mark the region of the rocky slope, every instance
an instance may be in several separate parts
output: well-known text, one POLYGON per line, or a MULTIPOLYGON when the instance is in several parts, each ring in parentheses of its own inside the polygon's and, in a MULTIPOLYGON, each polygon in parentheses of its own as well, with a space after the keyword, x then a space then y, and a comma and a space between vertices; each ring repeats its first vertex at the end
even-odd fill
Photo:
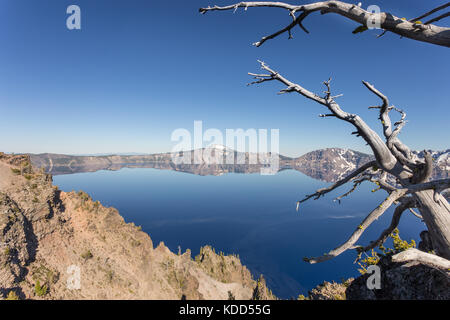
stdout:
POLYGON ((238 299, 250 299, 255 295, 273 298, 263 282, 253 280, 250 273, 237 257, 218 254, 209 246, 204 247, 196 258, 192 258, 189 250, 182 254, 173 254, 162 242, 155 248, 150 237, 132 223, 126 223, 114 208, 107 208, 94 201, 84 192, 62 192, 52 185, 52 177, 42 171, 38 172, 32 169, 29 156, 24 155, 14 156, 0 153, 0 298, 17 297, 25 299, 227 299, 232 296, 238 299))
MULTIPOLYGON (((147 155, 136 155, 126 156, 122 155, 100 156, 73 156, 54 154, 46 154, 30 155, 33 165, 37 168, 44 168, 47 172, 55 175, 82 172, 91 172, 101 170, 119 170, 124 167, 137 168, 151 168, 180 171, 200 175, 221 175, 227 173, 259 173, 263 164, 249 164, 249 153, 241 153, 226 149, 224 154, 234 153, 236 159, 242 155, 245 164, 236 163, 232 164, 221 163, 217 164, 208 164, 204 163, 198 164, 173 164, 171 153, 147 155)), ((329 182, 335 182, 366 162, 373 160, 374 156, 347 149, 329 148, 310 152, 298 158, 291 158, 280 155, 280 170, 297 170, 313 178, 329 182)), ((443 151, 431 151, 435 162, 435 167, 433 173, 433 178, 448 178, 450 174, 450 149, 443 151)), ((209 150, 208 157, 214 154, 214 150, 209 150)), ((423 152, 415 152, 422 157, 423 152)), ((194 152, 190 157, 194 160, 194 152)))
POLYGON ((307 175, 317 179, 329 182, 334 182, 344 177, 351 172, 362 165, 374 159, 374 157, 370 155, 348 149, 332 148, 317 150, 306 154, 293 160, 293 167, 297 170, 307 175))

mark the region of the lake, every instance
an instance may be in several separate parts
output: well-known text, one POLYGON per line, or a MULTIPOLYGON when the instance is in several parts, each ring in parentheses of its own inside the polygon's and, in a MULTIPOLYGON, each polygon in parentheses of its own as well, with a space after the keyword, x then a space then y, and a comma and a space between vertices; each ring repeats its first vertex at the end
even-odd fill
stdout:
MULTIPOLYGON (((372 194, 373 185, 365 184, 340 204, 331 200, 348 190, 351 186, 345 186, 319 200, 311 200, 301 205, 299 212, 295 210, 296 201, 329 184, 311 178, 297 171, 287 170, 272 176, 265 176, 258 174, 227 174, 220 176, 202 176, 180 172, 144 168, 132 169, 126 168, 118 171, 102 171, 54 176, 54 182, 62 191, 83 190, 90 194, 94 200, 99 200, 103 205, 117 208, 127 222, 133 222, 150 235, 155 247, 161 240, 175 253, 180 245, 182 252, 190 248, 194 257, 199 251, 200 247, 209 244, 219 251, 238 254, 243 264, 247 266, 256 278, 262 273, 274 294, 280 298, 295 298, 325 281, 338 281, 359 275, 358 266, 353 263, 356 256, 354 251, 348 252, 330 261, 313 265, 303 262, 301 258, 321 255, 345 241, 366 215, 387 195, 381 191, 372 194)), ((405 212, 400 223, 400 236, 404 239, 418 241, 420 231, 425 229, 424 224, 410 213, 405 212)), ((383 229, 389 225, 393 210, 391 209, 365 232, 359 243, 365 244, 377 238, 383 229)))

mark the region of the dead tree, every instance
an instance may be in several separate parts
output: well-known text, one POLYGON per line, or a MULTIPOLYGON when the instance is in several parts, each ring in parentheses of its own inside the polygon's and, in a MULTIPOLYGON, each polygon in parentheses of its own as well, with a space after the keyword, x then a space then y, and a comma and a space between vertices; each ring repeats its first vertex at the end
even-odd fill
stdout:
MULTIPOLYGON (((353 183, 353 188, 337 199, 348 195, 358 187, 362 182, 367 181, 374 183, 388 194, 385 200, 371 211, 345 242, 322 256, 304 259, 311 264, 329 260, 350 249, 355 249, 360 254, 384 243, 390 233, 397 227, 403 212, 409 210, 425 222, 436 254, 446 259, 450 259, 450 205, 442 194, 446 189, 450 188, 450 179, 429 181, 433 166, 433 160, 430 154, 426 152, 424 158, 420 158, 397 137, 406 123, 406 112, 390 104, 389 99, 371 84, 365 81, 362 82, 365 87, 380 99, 380 105, 369 107, 377 110, 383 133, 383 138, 368 126, 359 115, 345 112, 335 100, 341 95, 333 96, 331 92, 331 78, 324 82, 326 89, 322 95, 311 92, 302 86, 289 80, 260 60, 262 73, 248 73, 255 78, 249 85, 272 81, 278 81, 286 87, 278 93, 297 93, 326 108, 329 112, 319 117, 333 117, 351 124, 356 129, 352 134, 364 139, 373 151, 375 160, 364 165, 329 187, 318 190, 297 203, 297 210, 301 203, 311 198, 317 199, 347 183, 353 183), (365 246, 356 243, 364 231, 393 205, 396 206, 391 223, 376 240, 365 246), (390 112, 399 112, 400 118, 399 122, 391 123, 390 112), (419 210, 420 215, 413 210, 419 210)), ((277 2, 243 2, 228 6, 201 8, 200 13, 216 10, 235 10, 240 7, 275 7, 287 9, 293 20, 287 27, 271 35, 264 37, 254 45, 259 46, 266 41, 286 32, 291 36, 291 29, 297 25, 306 30, 302 24, 304 18, 316 10, 322 13, 334 12, 363 24, 371 18, 371 14, 358 6, 338 1, 325 1, 304 5, 293 5, 277 2)), ((388 13, 381 13, 382 19, 381 27, 388 31, 413 39, 450 47, 450 28, 440 27, 429 24, 450 15, 446 13, 423 24, 416 24, 417 21, 449 6, 448 3, 407 22, 388 13)), ((415 257, 423 255, 422 259, 430 259, 428 254, 421 251, 413 253, 415 257)))
POLYGON ((449 2, 417 17, 412 19, 401 18, 385 12, 375 13, 369 12, 357 5, 347 3, 340 1, 324 1, 301 5, 295 5, 279 2, 256 1, 258 2, 242 2, 227 6, 221 7, 217 6, 198 9, 203 14, 209 11, 224 10, 236 10, 241 7, 246 9, 250 7, 274 7, 288 10, 289 14, 292 18, 292 22, 282 29, 274 33, 264 37, 259 41, 252 44, 258 47, 268 40, 272 39, 284 33, 288 32, 290 40, 292 37, 292 29, 298 25, 304 32, 309 33, 303 24, 304 19, 313 12, 319 12, 323 15, 329 13, 335 13, 361 24, 354 32, 355 33, 367 30, 368 26, 375 21, 380 22, 380 27, 384 30, 379 36, 383 35, 388 31, 410 39, 421 41, 443 46, 450 47, 450 28, 438 26, 431 24, 450 16, 450 12, 446 12, 436 17, 425 22, 420 20, 445 9, 450 6, 449 2))

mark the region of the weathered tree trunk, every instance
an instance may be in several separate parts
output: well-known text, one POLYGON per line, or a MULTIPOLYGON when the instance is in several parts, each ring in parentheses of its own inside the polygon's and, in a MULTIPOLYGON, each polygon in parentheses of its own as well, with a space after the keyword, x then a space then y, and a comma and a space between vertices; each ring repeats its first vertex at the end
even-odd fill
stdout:
POLYGON ((421 213, 425 223, 431 236, 433 245, 438 255, 450 260, 450 206, 446 199, 441 195, 436 193, 432 190, 424 190, 426 191, 421 191, 414 194, 419 204, 418 208, 421 213))

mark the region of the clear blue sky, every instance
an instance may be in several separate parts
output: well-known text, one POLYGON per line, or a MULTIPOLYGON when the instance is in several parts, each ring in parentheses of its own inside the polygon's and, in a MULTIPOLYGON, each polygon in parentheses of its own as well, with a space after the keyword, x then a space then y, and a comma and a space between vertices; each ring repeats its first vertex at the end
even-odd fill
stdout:
MULTIPOLYGON (((15 152, 47 152, 77 154, 128 152, 151 153, 169 151, 175 143, 170 141, 170 133, 177 128, 193 129, 193 120, 202 120, 205 128, 276 128, 280 129, 281 153, 293 156, 324 147, 347 147, 368 152, 363 141, 350 135, 351 127, 337 120, 317 118, 324 111, 321 107, 297 95, 275 95, 281 86, 272 83, 247 88, 248 73, 260 70, 255 60, 261 59, 294 81, 319 93, 323 92, 322 82, 332 75, 334 93, 345 93, 339 101, 344 110, 358 113, 378 130, 376 111, 366 109, 379 101, 362 86, 361 80, 368 80, 390 97, 391 103, 408 111, 409 122, 400 137, 414 149, 444 149, 449 147, 449 102, 450 76, 449 49, 405 39, 391 33, 376 39, 380 31, 369 31, 355 36, 350 32, 358 25, 339 16, 313 14, 304 22, 311 34, 295 29, 293 40, 287 40, 287 34, 256 49, 251 43, 287 24, 290 18, 284 10, 252 8, 246 11, 199 14, 197 9, 202 6, 234 3, 230 1, 96 0, 0 0, 0 151, 15 152), (79 5, 82 12, 82 31, 69 31, 66 27, 66 8, 73 3, 79 5)), ((411 18, 444 2, 415 0, 374 0, 362 5, 378 4, 381 9, 402 17, 411 18)))

